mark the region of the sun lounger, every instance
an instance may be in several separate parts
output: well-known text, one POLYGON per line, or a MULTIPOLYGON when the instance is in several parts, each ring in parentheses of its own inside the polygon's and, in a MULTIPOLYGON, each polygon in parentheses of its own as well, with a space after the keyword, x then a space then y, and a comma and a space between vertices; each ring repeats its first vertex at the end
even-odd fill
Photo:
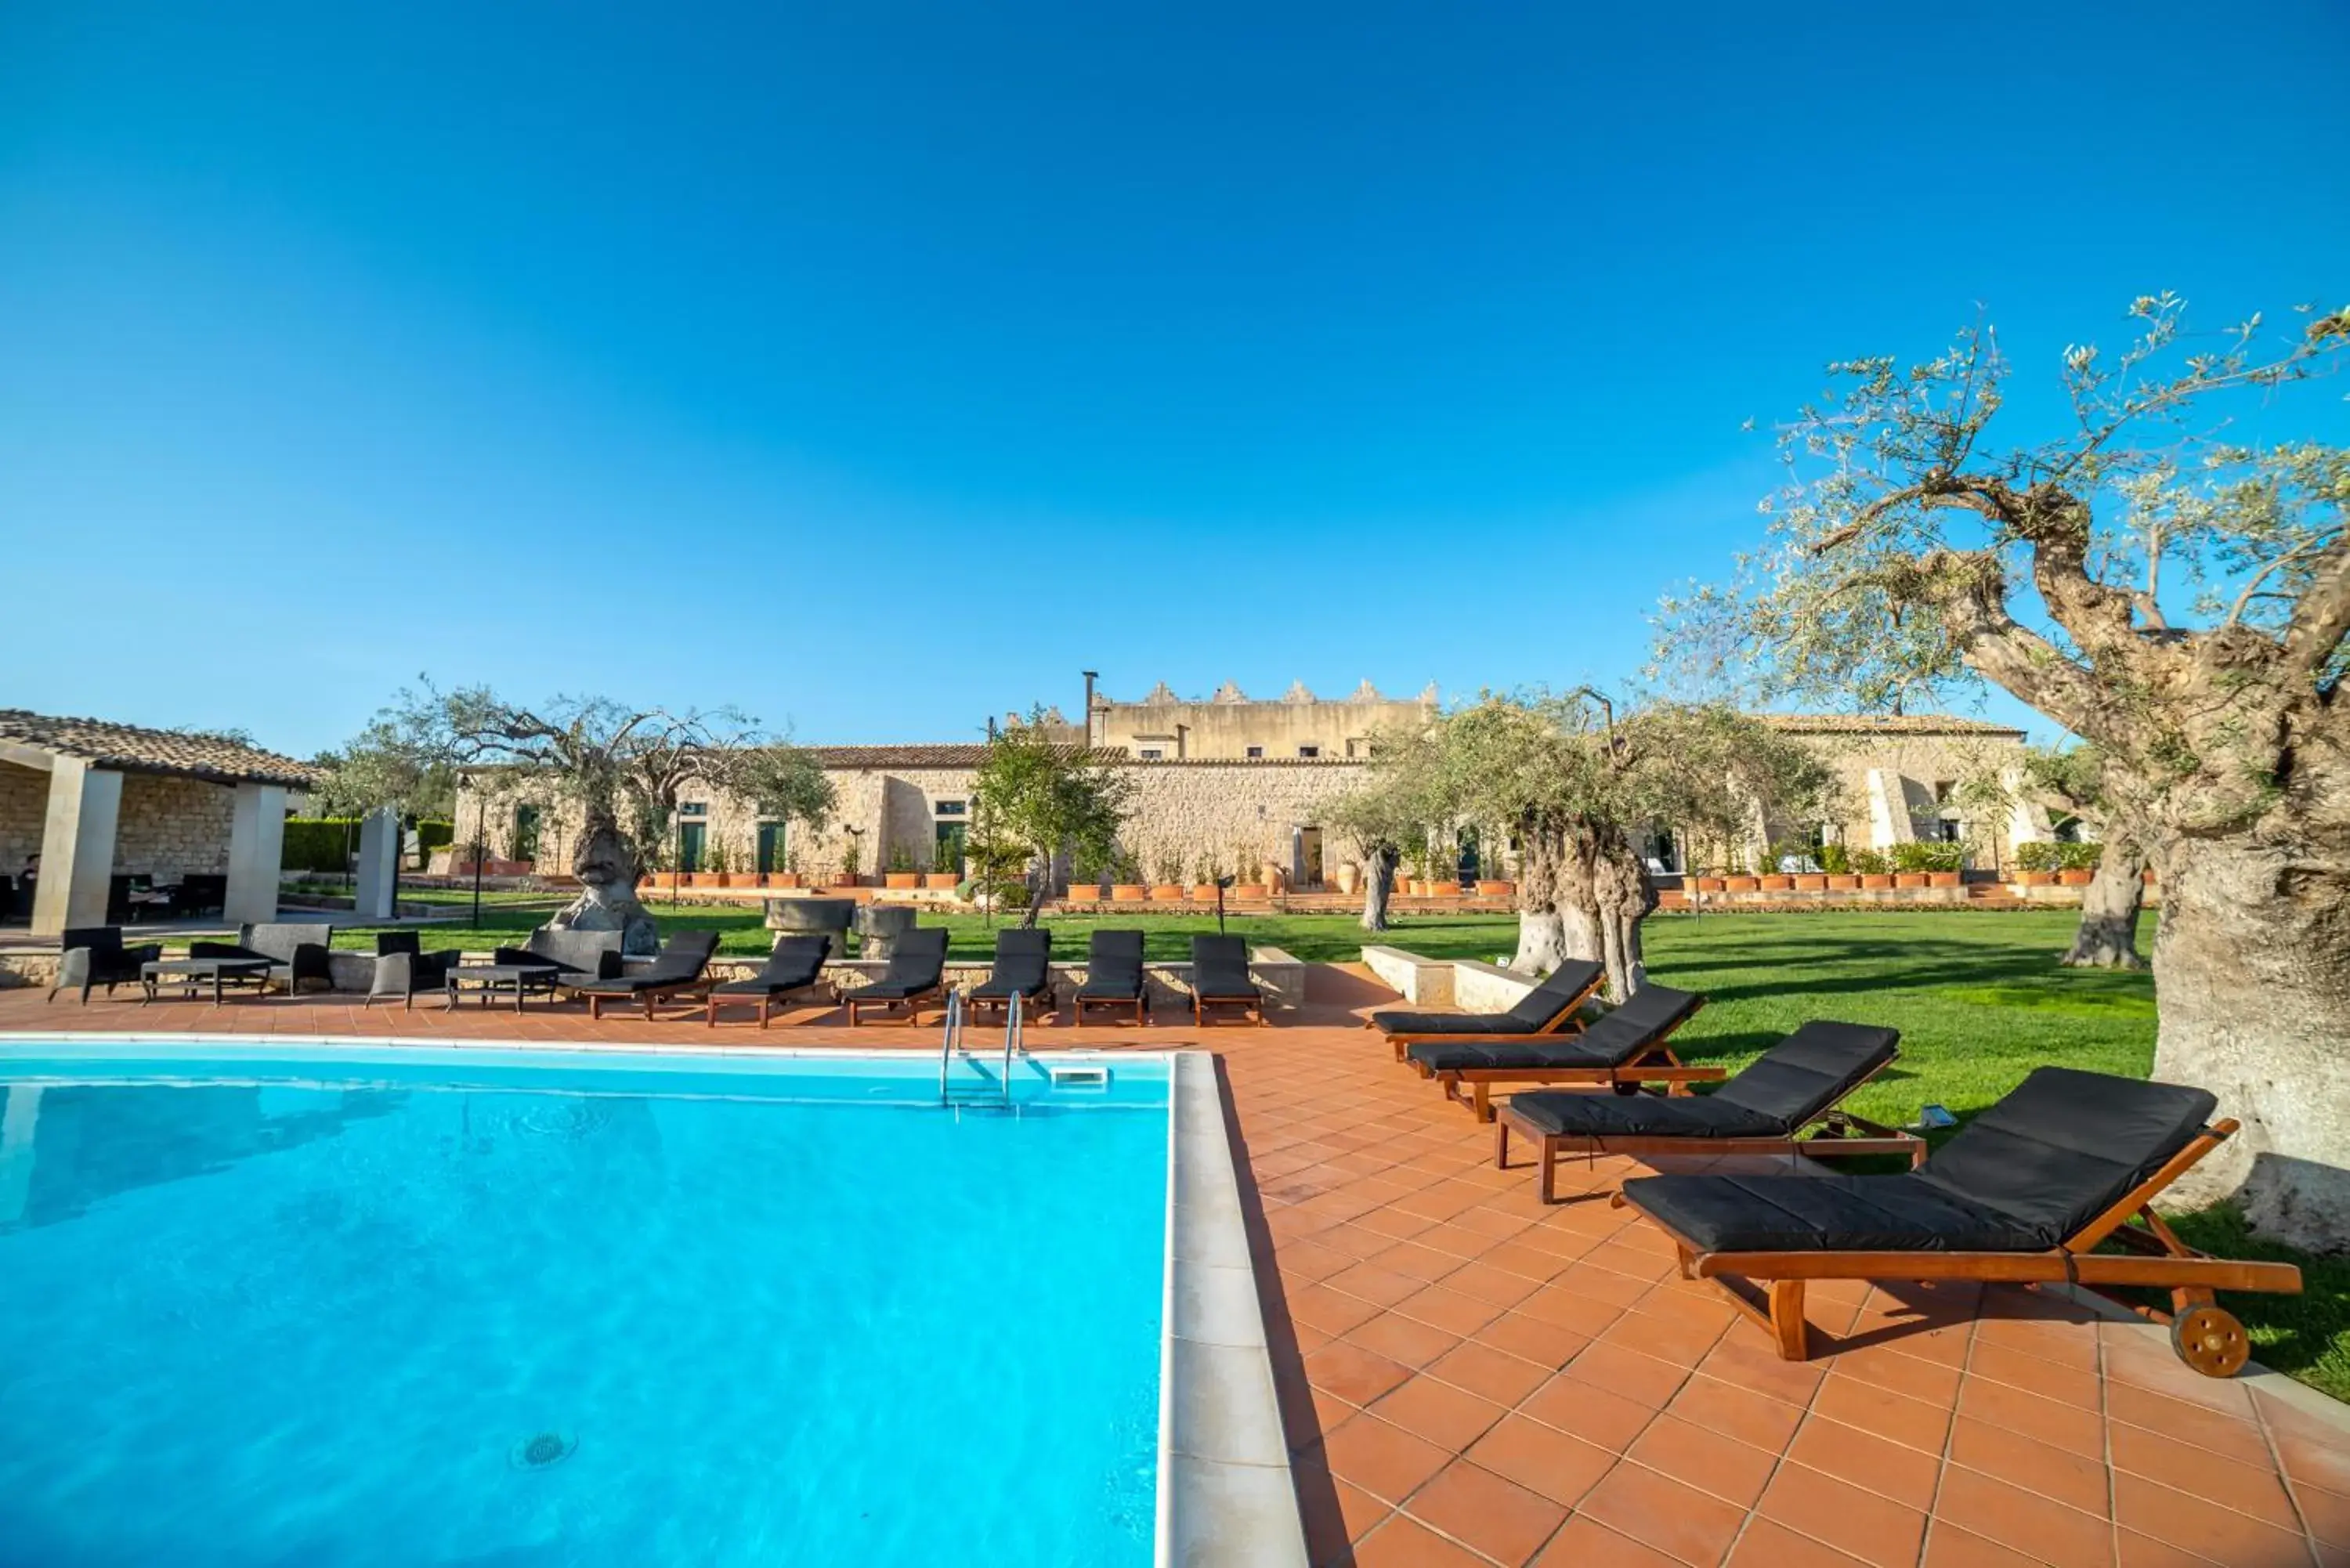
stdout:
POLYGON ((1416 1044, 1486 1044, 1497 1038, 1530 1038, 1572 1032, 1577 1012, 1606 980, 1605 965, 1588 961, 1565 961, 1505 1012, 1482 1014, 1383 1010, 1370 1015, 1367 1025, 1380 1030, 1392 1044, 1397 1061, 1405 1061, 1408 1048, 1416 1044))
POLYGON ((839 1001, 838 990, 823 980, 823 971, 832 950, 829 934, 779 937, 763 968, 753 977, 714 984, 707 992, 705 1023, 713 1027, 720 1005, 729 1002, 758 1003, 760 1028, 766 1028, 775 1007, 806 992, 835 1005, 839 1001))
POLYGON ((1149 1004, 1143 961, 1145 934, 1139 930, 1099 929, 1090 933, 1087 977, 1075 994, 1077 1023, 1082 1023, 1087 1007, 1131 1007, 1138 1025, 1147 1023, 1149 1004))
POLYGON ((641 971, 585 981, 572 987, 576 994, 588 998, 592 1020, 600 1019, 600 1008, 607 1002, 639 1001, 647 1020, 653 1019, 655 1003, 705 985, 704 974, 722 937, 716 930, 681 930, 668 938, 650 966, 641 971))
POLYGON ((1576 1034, 1513 1039, 1506 1036, 1480 1043, 1421 1043, 1407 1047, 1407 1059, 1425 1076, 1440 1080, 1448 1096, 1469 1106, 1481 1122, 1492 1120, 1491 1095, 1493 1085, 1581 1085, 1613 1087, 1627 1095, 1644 1084, 1663 1084, 1675 1095, 1686 1094, 1690 1083, 1719 1081, 1727 1075, 1722 1068, 1685 1066, 1664 1042, 1703 1004, 1700 996, 1669 987, 1649 984, 1576 1034))
POLYGON ((1206 1011, 1211 1005, 1224 1004, 1238 1005, 1251 1013, 1258 1025, 1266 1023, 1263 992, 1251 978, 1247 943, 1242 937, 1200 935, 1192 938, 1191 988, 1196 1024, 1204 1025, 1206 1011))
POLYGON ((1538 1141, 1542 1201, 1555 1202, 1555 1163, 1561 1153, 1629 1156, 1732 1154, 1840 1156, 1902 1154, 1915 1166, 1925 1158, 1926 1146, 1920 1137, 1853 1116, 1837 1108, 1842 1100, 1898 1057, 1897 1030, 1817 1020, 1804 1024, 1715 1091, 1703 1096, 1601 1095, 1581 1090, 1550 1090, 1517 1095, 1497 1109, 1495 1166, 1507 1169, 1512 1129, 1538 1141))
POLYGON ((849 1023, 854 1026, 860 1023, 859 1009, 878 1007, 889 1013, 903 1005, 910 1021, 916 1016, 920 1002, 943 998, 942 980, 948 934, 943 927, 914 929, 897 936, 882 979, 845 994, 849 1023))
POLYGON ((2206 1090, 2043 1066, 1909 1173, 1834 1177, 1663 1175, 1628 1180, 1614 1201, 1633 1206, 1677 1243, 1684 1277, 1712 1280, 1740 1311, 1770 1333, 1782 1358, 1800 1361, 1809 1354, 1804 1295, 1809 1280, 1965 1280, 2168 1290, 2173 1342, 2181 1359, 2207 1376, 2232 1376, 2250 1355, 2241 1323, 2215 1303, 2214 1290, 2298 1293, 2301 1274, 2292 1264, 2218 1260, 2189 1250, 2153 1210, 2153 1199, 2238 1128, 2234 1120, 2208 1123, 2217 1101, 2206 1090))
POLYGON ((1048 929, 1014 928, 998 931, 994 959, 988 978, 965 992, 965 1001, 972 1008, 994 1007, 1008 1011, 1014 998, 1022 1000, 1024 1017, 1032 1020, 1041 1013, 1049 1014, 1056 1006, 1050 966, 1052 937, 1048 929))

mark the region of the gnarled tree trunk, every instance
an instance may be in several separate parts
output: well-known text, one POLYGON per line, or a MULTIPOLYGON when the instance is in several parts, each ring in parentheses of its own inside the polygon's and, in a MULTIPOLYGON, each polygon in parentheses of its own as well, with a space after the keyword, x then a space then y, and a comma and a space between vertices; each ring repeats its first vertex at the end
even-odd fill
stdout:
POLYGON ((1607 971, 1607 999, 1619 1003, 1645 982, 1645 967, 1639 926, 1656 902, 1641 862, 1625 834, 1613 823, 1583 818, 1555 830, 1523 832, 1520 946, 1512 968, 1529 972, 1552 970, 1569 959, 1601 962, 1607 971))
POLYGON ((1562 847, 1551 834, 1522 824, 1522 854, 1517 895, 1519 927, 1517 948, 1509 967, 1521 973, 1542 974, 1553 971, 1572 957, 1598 957, 1586 931, 1570 934, 1560 904, 1562 847))
POLYGON ((549 926, 560 929, 622 931, 622 950, 632 955, 656 952, 660 945, 655 923, 635 895, 641 867, 634 848, 618 828, 615 814, 608 806, 589 805, 584 814, 583 830, 573 854, 571 870, 582 888, 578 898, 549 919, 549 926))
POLYGON ((1364 930, 1381 932, 1389 928, 1389 910, 1399 857, 1398 850, 1392 845, 1381 845, 1367 850, 1364 862, 1364 904, 1359 924, 1364 930))
POLYGON ((2142 902, 2145 857, 2134 842, 2123 837, 2111 837, 2105 843, 2094 879, 2084 890, 2081 918, 2072 946, 2060 961, 2064 966, 2137 970, 2146 966, 2137 949, 2137 932, 2142 902))
POLYGON ((2155 860, 2165 899, 2153 954, 2160 1021, 2154 1076, 2210 1088, 2219 1098, 2218 1116, 2237 1118, 2242 1129, 2171 1189, 2174 1202, 2188 1207, 2234 1196, 2256 1230, 2314 1251, 2350 1251, 2350 856, 2314 854, 2309 844, 2181 837, 2161 847, 2155 860))

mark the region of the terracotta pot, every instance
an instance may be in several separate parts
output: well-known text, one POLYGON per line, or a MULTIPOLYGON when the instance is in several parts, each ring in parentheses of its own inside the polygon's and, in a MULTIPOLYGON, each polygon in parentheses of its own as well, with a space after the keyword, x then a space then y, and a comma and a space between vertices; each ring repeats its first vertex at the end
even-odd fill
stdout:
POLYGON ((804 886, 804 879, 800 874, 793 872, 770 872, 767 878, 767 884, 771 888, 786 889, 796 889, 804 886))
POLYGON ((1186 890, 1179 884, 1158 884, 1150 886, 1149 899, 1153 902, 1177 903, 1182 901, 1186 890))
POLYGON ((910 889, 919 888, 921 882, 921 873, 910 871, 891 871, 884 873, 884 887, 894 889, 910 889))
POLYGON ((1894 887, 1900 888, 1915 888, 1928 886, 1929 874, 1922 872, 1896 872, 1894 876, 1894 887))
POLYGON ((1760 877, 1758 880, 1762 889, 1769 891, 1790 891, 1796 886, 1796 879, 1792 874, 1771 874, 1760 877))
POLYGON ((921 874, 921 884, 926 889, 951 891, 959 887, 962 879, 959 874, 952 871, 934 871, 921 874))
POLYGON ((1477 892, 1481 897, 1514 898, 1514 883, 1506 880, 1482 879, 1477 884, 1477 892))
POLYGON ((1962 873, 1956 871, 1933 871, 1928 873, 1929 885, 1937 888, 1950 888, 1961 886, 1962 873))
POLYGON ((827 887, 854 888, 861 885, 861 877, 859 874, 843 871, 831 874, 827 880, 827 887))
POLYGON ((1337 868, 1336 875, 1338 889, 1342 894, 1352 895, 1359 888, 1361 880, 1361 867, 1357 862, 1341 862, 1337 868))
POLYGON ((1877 873, 1875 874, 1861 874, 1858 878, 1859 886, 1865 889, 1886 889, 1896 886, 1895 878, 1891 874, 1877 873))
POLYGON ((1752 892, 1761 890, 1761 878, 1751 876, 1731 876, 1721 878, 1723 890, 1729 892, 1752 892))
POLYGON ((1266 899, 1271 896, 1268 888, 1260 884, 1235 884, 1228 892, 1228 899, 1266 899))
POLYGON ((1696 890, 1701 892, 1719 892, 1724 889, 1724 879, 1721 877, 1700 876, 1691 879, 1696 890))
POLYGON ((2094 880, 2094 870, 2086 868, 2067 868, 2057 873, 2060 885, 2069 887, 2085 887, 2094 880))
POLYGON ((1191 899, 1195 902, 1211 904, 1216 901, 1219 890, 1213 882, 1194 884, 1189 890, 1191 899))
POLYGON ((759 885, 760 877, 756 872, 728 872, 722 875, 722 885, 728 888, 752 888, 759 885))
POLYGON ((1791 878, 1795 890, 1809 891, 1825 891, 1830 885, 1830 877, 1825 873, 1797 873, 1791 878))
POLYGON ((1461 892, 1461 884, 1456 880, 1432 880, 1426 885, 1427 896, 1438 898, 1458 898, 1461 892))
POLYGON ((1135 884, 1112 884, 1110 890, 1110 898, 1116 902, 1137 902, 1147 901, 1150 890, 1147 886, 1135 884))
POLYGON ((1831 890, 1846 891, 1858 889, 1863 884, 1863 878, 1856 874, 1828 874, 1824 878, 1826 888, 1831 890))
POLYGON ((2056 884, 2057 873, 2047 870, 2019 870, 2013 872, 2012 880, 2016 885, 2028 888, 2051 886, 2056 884))
POLYGON ((1269 860, 1263 863, 1260 867, 1262 884, 1270 888, 1279 888, 1289 874, 1288 867, 1274 861, 1269 860))

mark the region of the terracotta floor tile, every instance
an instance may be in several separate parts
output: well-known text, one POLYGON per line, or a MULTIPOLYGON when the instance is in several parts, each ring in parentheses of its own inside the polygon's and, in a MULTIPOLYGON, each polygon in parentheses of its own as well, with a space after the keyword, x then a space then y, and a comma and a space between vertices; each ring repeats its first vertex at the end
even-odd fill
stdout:
POLYGON ((2295 1482, 2293 1492, 2308 1532, 2318 1540, 2338 1547, 2350 1548, 2350 1496, 2303 1482, 2295 1482))
POLYGON ((1654 1281, 1647 1275, 1633 1276, 1598 1266, 1586 1259, 1571 1265, 1552 1282, 1552 1288, 1566 1290, 1614 1307, 1626 1307, 1647 1293, 1654 1281))
POLYGON ((1832 1374, 1824 1381, 1811 1408, 1814 1414, 1843 1422, 1929 1454, 1940 1455, 1947 1442, 1952 1416, 1948 1407, 1913 1399, 1855 1377, 1832 1374))
POLYGON ((2175 1400, 2124 1384, 2109 1383, 2106 1388, 2109 1420, 2128 1424, 2243 1463, 2258 1465, 2270 1461, 2269 1442, 2258 1425, 2215 1413, 2203 1407, 2175 1400))
POLYGON ((1856 1568, 1858 1560, 1765 1518, 1751 1518, 1728 1559, 1730 1568, 1856 1568))
POLYGON ((1882 1345, 1856 1349, 1838 1350, 1820 1358, 1833 1373, 1863 1381, 1911 1398, 1948 1407, 1954 1405, 1963 1378, 1960 1369, 1911 1356, 1882 1345))
POLYGON ((2350 1429, 2321 1419, 2273 1396, 2256 1391, 2253 1400, 2278 1452, 2282 1456, 2287 1473, 2299 1480, 2350 1496, 2350 1429))
POLYGON ((1687 1366, 1602 1340, 1587 1347, 1568 1365, 1567 1375, 1656 1410, 1663 1408, 1690 1375, 1687 1366))
POLYGON ((1506 1412, 1506 1407, 1423 1373, 1409 1379, 1368 1407, 1374 1414, 1454 1453, 1462 1451, 1506 1412))
POLYGON ((1503 1418, 1471 1448, 1466 1458, 1565 1507, 1572 1509, 1617 1461, 1615 1454, 1526 1417, 1513 1415, 1503 1418))
POLYGON ((1594 1339, 1615 1322, 1626 1309, 1575 1293, 1555 1282, 1518 1303, 1512 1311, 1566 1329, 1594 1339))
POLYGON ((1656 1416, 1626 1451, 1627 1458, 1744 1509, 1750 1509, 1759 1499, 1777 1462, 1776 1455, 1668 1414, 1656 1416))
POLYGON ((1704 1375, 1795 1405, 1808 1407, 1826 1372, 1819 1361, 1790 1362, 1782 1360, 1764 1345, 1761 1335, 1740 1324, 1711 1351, 1698 1367, 1704 1375))
MULTIPOLYGON (((2116 1560, 2120 1568, 2212 1568, 2209 1560, 2165 1542, 2159 1542, 2132 1530, 2117 1528, 2115 1532, 2116 1560)), ((2290 1568, 2303 1568, 2303 1563, 2293 1562, 2290 1568)))
POLYGON ((1344 1338, 1316 1349, 1303 1358, 1305 1372, 1310 1386, 1334 1394, 1356 1406, 1367 1406, 1410 1376, 1411 1368, 1344 1338))
POLYGON ((1380 1307, 1391 1307, 1423 1288, 1422 1282, 1366 1262, 1355 1263, 1320 1282, 1322 1285, 1372 1303, 1380 1307))
POLYGON ((2282 1481, 2270 1465, 2250 1466, 2193 1449, 2123 1422, 2110 1424, 2110 1459, 2115 1470, 2139 1476, 2236 1511, 2281 1529, 2298 1532, 2301 1523, 2282 1481))
POLYGON ((2111 1526, 2103 1519, 1955 1464, 1947 1469, 1934 1511, 1937 1518, 2016 1551, 2027 1552, 2057 1568, 2095 1568, 2110 1563, 2112 1548, 2111 1526))
POLYGON ((1616 1467, 1577 1504, 1576 1512, 1686 1563, 1711 1568, 1724 1560, 1744 1521, 1746 1511, 1643 1466, 1627 1462, 1616 1467))
POLYGON ((1571 1518, 1535 1563, 1534 1568, 1678 1568, 1677 1560, 1636 1542, 1592 1520, 1579 1515, 1571 1518))
POLYGON ((1782 1463, 1766 1489, 1759 1511, 1788 1528, 1881 1568, 1914 1564, 1921 1548, 1926 1515, 1797 1463, 1782 1463))
POLYGON ((2102 1381, 2095 1370, 2082 1371, 2062 1366, 2021 1351, 1978 1340, 1966 1366, 1968 1376, 1992 1378, 2039 1396, 2095 1411, 2102 1409, 2102 1381))
POLYGON ((1425 1369, 1430 1375, 1505 1406, 1515 1406, 1548 1379, 1548 1368, 1491 1345, 1489 1333, 1482 1330, 1480 1339, 1465 1342, 1425 1369))
POLYGON ((1721 1336, 1728 1324, 1670 1317, 1636 1309, 1622 1315, 1598 1336, 1602 1343, 1610 1343, 1693 1367, 1721 1336))
POLYGON ((1346 1481, 1326 1477, 1319 1484, 1300 1483, 1301 1518, 1306 1534, 1309 1560, 1318 1567, 1348 1560, 1350 1544, 1388 1518, 1393 1510, 1387 1502, 1346 1481))
POLYGON ((1941 1468, 1940 1458, 1814 1414, 1797 1433, 1785 1457, 1850 1482, 1905 1506, 1923 1511, 1931 1506, 1941 1468))
POLYGON ((1408 1516, 1399 1514, 1393 1516, 1357 1544, 1354 1554, 1357 1568, 1491 1568, 1486 1561, 1464 1547, 1440 1535, 1408 1516))
POLYGON ((1550 1539, 1566 1517, 1566 1510, 1547 1499, 1464 1459, 1455 1461, 1420 1489, 1407 1503, 1406 1512, 1500 1563, 1513 1565, 1523 1563, 1550 1539))
POLYGON ((1798 1407, 1707 1376, 1694 1376, 1667 1406, 1668 1413, 1775 1455, 1783 1452, 1803 1420, 1804 1411, 1798 1407))
POLYGON ((1390 1311, 1357 1326, 1344 1336, 1347 1341, 1374 1351, 1417 1371, 1461 1343, 1462 1337, 1390 1311))
POLYGON ((1478 1331, 1477 1342, 1503 1350, 1553 1371, 1565 1365, 1591 1341, 1589 1335, 1513 1311, 1503 1314, 1478 1331))
POLYGON ((2115 1485, 2116 1520, 2120 1525, 2220 1563, 2251 1565, 2304 1562, 2309 1552, 2300 1532, 2283 1531, 2237 1511, 2126 1472, 2116 1472, 2115 1485))
POLYGON ((1377 1266, 1426 1283, 1432 1282, 1462 1265, 1460 1260, 1451 1254, 1415 1241, 1406 1241, 1374 1254, 1367 1261, 1377 1266))
POLYGON ((2013 1551, 1938 1518, 1929 1522, 1921 1568, 2041 1568, 2042 1559, 2013 1551))
POLYGON ((2105 1424, 2095 1413, 2033 1395, 1998 1381, 1970 1378, 1962 1385, 1957 1407, 1958 1414, 2027 1436, 2087 1458, 2103 1459, 2106 1448, 2105 1424))
POLYGON ((1949 1455, 1950 1460, 2100 1518, 2111 1518, 2111 1482, 2106 1464, 1972 1417, 1960 1417, 1951 1434, 1949 1455))
POLYGON ((1501 1306, 1436 1285, 1425 1286, 1395 1304, 1394 1311, 1466 1338, 1500 1314, 1501 1306))
POLYGON ((1366 1413, 1343 1423, 1326 1438, 1321 1452, 1331 1474, 1397 1505, 1451 1459, 1452 1452, 1366 1413))
POLYGON ((2155 1349, 2142 1335, 2125 1340, 2107 1339, 2105 1364, 2108 1382, 2126 1384, 2243 1421, 2255 1419, 2246 1386, 2237 1380, 2205 1377, 2184 1365, 2166 1347, 2155 1349))
POLYGON ((1658 1415, 1651 1407, 1577 1377, 1570 1370, 1551 1379, 1520 1404, 1519 1412, 1615 1453, 1622 1453, 1658 1415))
POLYGON ((1295 1322, 1338 1336, 1379 1314, 1382 1310, 1379 1305, 1333 1289, 1326 1284, 1316 1284, 1289 1294, 1287 1304, 1291 1317, 1295 1322))

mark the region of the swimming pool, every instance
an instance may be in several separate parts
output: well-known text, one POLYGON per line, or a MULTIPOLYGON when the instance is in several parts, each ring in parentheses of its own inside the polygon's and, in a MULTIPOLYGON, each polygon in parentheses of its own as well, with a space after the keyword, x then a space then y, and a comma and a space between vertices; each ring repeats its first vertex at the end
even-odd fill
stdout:
POLYGON ((1016 1063, 1008 1109, 992 1060, 958 1065, 955 1110, 939 1106, 936 1056, 285 1046, 5 1041, 0 1055, 0 1563, 200 1564, 1094 1563, 1150 1563, 1160 1465, 1172 1058, 1118 1054, 1056 1087, 1042 1056, 1016 1063))

